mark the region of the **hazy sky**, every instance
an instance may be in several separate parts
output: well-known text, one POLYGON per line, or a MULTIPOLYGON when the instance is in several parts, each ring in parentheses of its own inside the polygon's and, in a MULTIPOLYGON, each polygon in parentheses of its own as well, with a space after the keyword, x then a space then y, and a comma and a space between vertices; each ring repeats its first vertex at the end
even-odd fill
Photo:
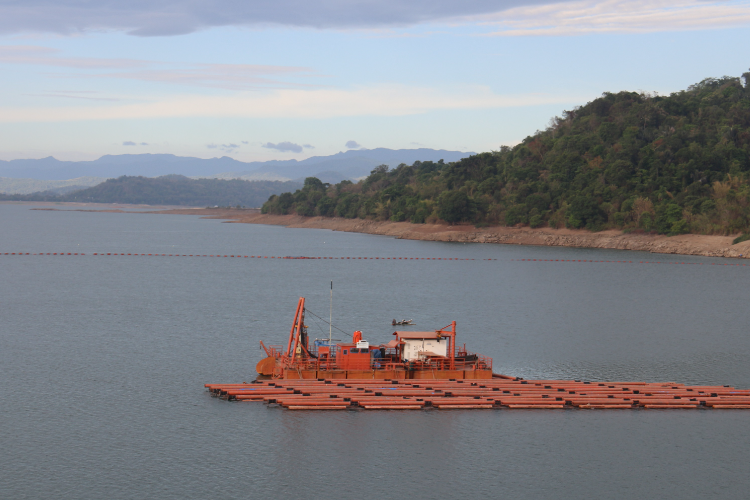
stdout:
POLYGON ((105 154, 162 153, 201 157, 230 156, 243 161, 309 157, 360 147, 417 148, 486 151, 513 144, 547 125, 550 118, 609 91, 629 90, 671 93, 710 76, 739 75, 750 67, 750 1, 681 0, 585 0, 577 1, 461 0, 219 0, 0 0, 0 159, 32 158, 93 159, 105 154))

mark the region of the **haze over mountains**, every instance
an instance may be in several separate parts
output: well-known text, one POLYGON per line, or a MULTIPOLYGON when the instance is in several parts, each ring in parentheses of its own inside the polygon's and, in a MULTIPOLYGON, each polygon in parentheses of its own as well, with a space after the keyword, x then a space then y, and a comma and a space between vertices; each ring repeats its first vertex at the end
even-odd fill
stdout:
POLYGON ((51 157, 41 159, 0 161, 0 192, 11 193, 28 193, 47 189, 58 190, 57 184, 48 181, 65 181, 58 187, 70 191, 72 185, 84 187, 96 185, 108 178, 116 178, 124 175, 133 176, 155 177, 172 174, 177 174, 195 178, 205 178, 282 181, 299 180, 313 176, 325 182, 335 183, 345 179, 355 180, 367 176, 374 167, 384 164, 394 167, 402 163, 411 164, 416 161, 439 161, 452 162, 475 154, 471 152, 436 150, 423 148, 395 150, 383 148, 350 150, 329 156, 316 156, 303 160, 278 160, 262 162, 241 162, 228 157, 205 159, 190 157, 181 157, 168 154, 106 155, 94 161, 61 161, 51 157))

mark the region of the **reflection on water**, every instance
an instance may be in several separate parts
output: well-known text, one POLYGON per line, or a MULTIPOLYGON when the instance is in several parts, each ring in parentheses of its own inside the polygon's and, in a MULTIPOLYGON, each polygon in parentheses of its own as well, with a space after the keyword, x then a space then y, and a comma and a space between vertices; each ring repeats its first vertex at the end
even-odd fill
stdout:
MULTIPOLYGON (((654 260, 654 255, 594 250, 421 242, 366 235, 225 223, 185 216, 29 211, 27 207, 0 204, 0 252, 112 252, 275 255, 457 257, 497 261, 343 261, 0 256, 1 295, 0 354, 3 452, 0 456, 0 498, 245 498, 253 496, 323 498, 359 496, 438 498, 484 496, 517 498, 746 497, 746 411, 464 411, 295 413, 252 403, 230 403, 209 397, 202 383, 252 380, 261 340, 280 343, 288 333, 297 297, 305 296, 312 311, 327 318, 329 280, 334 280, 334 323, 349 332, 359 328, 372 343, 390 340, 392 318, 414 317, 418 329, 438 328, 457 320, 459 343, 494 358, 496 371, 528 378, 569 378, 597 380, 657 380, 750 387, 747 292, 749 268, 521 262, 512 259, 654 260)), ((327 326, 309 315, 309 330, 327 337, 327 326)), ((715 262, 719 259, 679 257, 684 262, 715 262)))

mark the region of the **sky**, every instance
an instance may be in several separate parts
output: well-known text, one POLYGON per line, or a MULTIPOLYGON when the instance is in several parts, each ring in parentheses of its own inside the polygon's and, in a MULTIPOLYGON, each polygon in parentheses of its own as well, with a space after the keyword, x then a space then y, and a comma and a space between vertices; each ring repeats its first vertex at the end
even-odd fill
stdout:
POLYGON ((426 148, 482 152, 513 145, 547 126, 551 118, 606 93, 624 90, 670 94, 708 77, 739 76, 750 68, 750 1, 685 0, 462 0, 129 0, 0 0, 0 160, 53 157, 62 160, 91 160, 107 154, 165 153, 206 158, 228 156, 243 161, 302 158, 361 148, 426 148))

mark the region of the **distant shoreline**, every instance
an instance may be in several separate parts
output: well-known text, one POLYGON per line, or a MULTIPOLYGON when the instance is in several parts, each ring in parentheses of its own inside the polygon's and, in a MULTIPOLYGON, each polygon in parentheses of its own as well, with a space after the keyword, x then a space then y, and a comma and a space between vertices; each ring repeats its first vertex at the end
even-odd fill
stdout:
POLYGON ((480 228, 470 225, 414 224, 407 222, 374 221, 370 220, 261 214, 259 210, 225 209, 175 209, 155 211, 147 213, 199 215, 205 218, 222 219, 235 223, 277 225, 292 228, 310 228, 390 236, 401 239, 451 242, 508 244, 627 250, 666 254, 735 258, 750 258, 750 240, 732 246, 733 236, 719 236, 690 234, 675 236, 644 234, 627 234, 617 230, 609 230, 595 233, 583 230, 540 228, 532 229, 527 227, 517 228, 499 226, 480 228))
POLYGON ((33 203, 22 203, 37 206, 44 210, 180 215, 192 215, 210 219, 220 219, 232 223, 275 225, 293 228, 325 229, 338 231, 390 236, 400 239, 449 242, 505 244, 627 250, 666 254, 750 259, 750 240, 732 246, 734 236, 721 236, 688 234, 676 236, 645 234, 627 234, 617 230, 610 230, 594 233, 585 230, 494 226, 479 229, 472 225, 414 224, 407 222, 378 221, 355 219, 262 214, 259 209, 198 208, 114 205, 85 204, 33 203), (139 209, 134 212, 127 208, 139 209))

